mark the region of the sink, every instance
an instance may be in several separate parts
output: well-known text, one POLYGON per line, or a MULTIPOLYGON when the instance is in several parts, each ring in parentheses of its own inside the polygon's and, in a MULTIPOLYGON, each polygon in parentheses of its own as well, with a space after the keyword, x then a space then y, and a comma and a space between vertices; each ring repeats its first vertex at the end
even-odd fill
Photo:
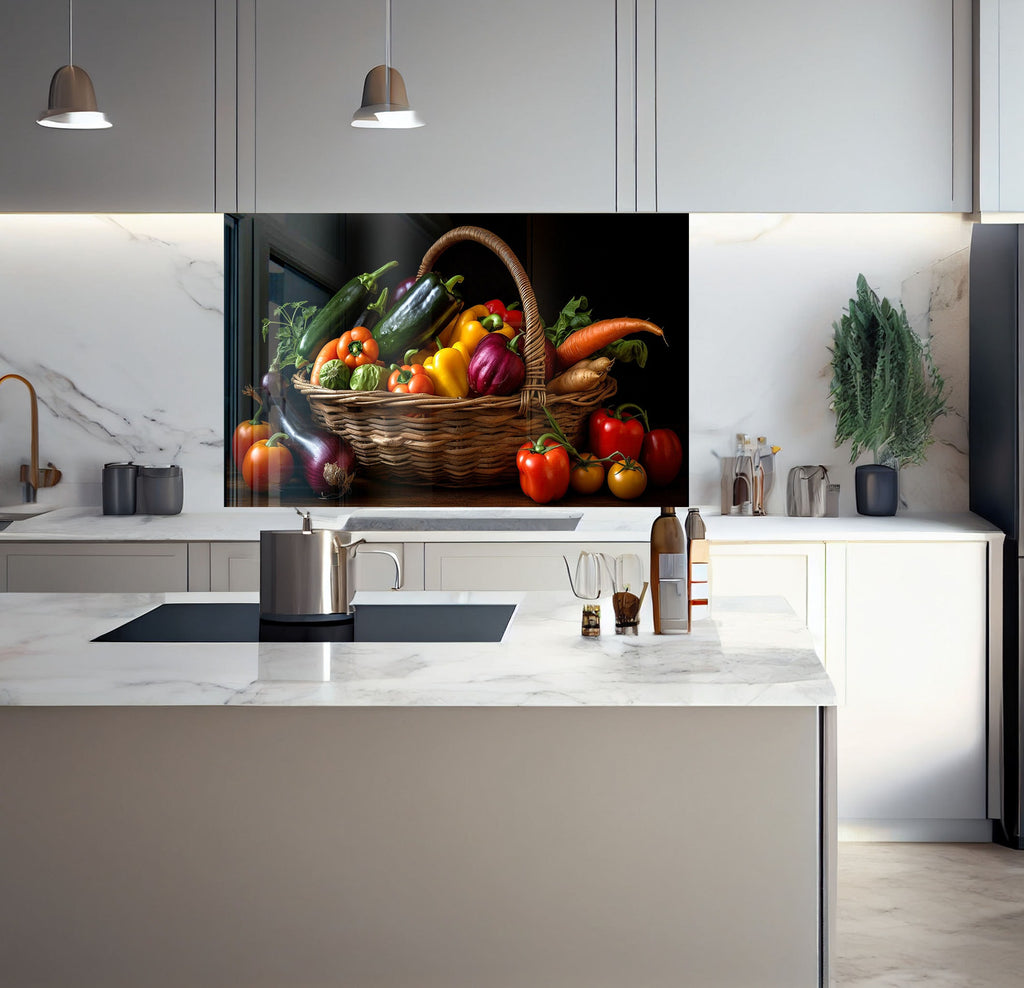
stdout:
POLYGON ((55 506, 40 505, 36 503, 18 503, 0 507, 0 524, 5 523, 9 524, 12 522, 35 517, 53 510, 55 506))
POLYGON ((460 511, 448 512, 443 511, 425 512, 415 516, 400 512, 390 514, 357 511, 346 518, 340 528, 344 531, 493 531, 575 531, 582 518, 582 512, 546 512, 540 508, 521 512, 511 511, 496 512, 492 514, 460 511))
POLYGON ((442 603, 358 604, 354 614, 333 619, 307 619, 273 623, 260 621, 259 603, 237 602, 200 602, 196 603, 166 603, 92 640, 99 642, 251 642, 266 641, 311 642, 351 641, 360 642, 495 642, 501 641, 515 608, 514 604, 482 603, 442 603))

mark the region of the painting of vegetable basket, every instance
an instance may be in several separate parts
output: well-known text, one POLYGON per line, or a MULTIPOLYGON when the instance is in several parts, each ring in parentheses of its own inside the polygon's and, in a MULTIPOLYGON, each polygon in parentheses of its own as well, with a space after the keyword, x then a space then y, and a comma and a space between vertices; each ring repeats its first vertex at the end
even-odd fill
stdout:
MULTIPOLYGON (((644 366, 649 345, 667 346, 666 333, 658 322, 638 315, 594 316, 585 296, 570 297, 549 325, 542 318, 534 288, 518 255, 499 234, 478 224, 460 224, 440 234, 423 254, 417 270, 391 290, 380 287, 396 260, 349 280, 322 306, 308 310, 278 348, 275 366, 287 383, 287 402, 304 401, 308 422, 330 445, 322 476, 296 470, 319 497, 351 497, 359 483, 462 493, 471 504, 474 489, 508 490, 510 503, 550 503, 603 493, 614 502, 646 498, 658 504, 658 488, 672 487, 678 497, 684 448, 680 430, 651 419, 648 408, 619 394, 618 365, 644 366), (516 298, 489 298, 448 263, 451 251, 468 249, 492 254, 508 274, 516 298), (536 483, 530 474, 552 474, 551 482, 536 483)), ((284 431, 277 441, 302 457, 301 443, 284 431)), ((282 395, 264 394, 273 420, 282 395)))

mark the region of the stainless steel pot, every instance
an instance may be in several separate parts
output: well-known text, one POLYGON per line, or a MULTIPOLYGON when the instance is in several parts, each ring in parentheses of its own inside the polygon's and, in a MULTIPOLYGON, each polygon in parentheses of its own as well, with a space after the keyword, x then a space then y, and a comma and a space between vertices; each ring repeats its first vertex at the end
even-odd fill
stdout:
MULTIPOLYGON (((355 590, 349 569, 355 547, 366 541, 362 539, 350 542, 346 533, 312 528, 309 515, 296 509, 303 518, 302 530, 260 531, 260 616, 269 620, 351 614, 351 597, 355 590)), ((399 589, 402 581, 401 565, 398 556, 389 550, 376 549, 363 551, 387 555, 394 561, 396 569, 394 589, 399 589)))

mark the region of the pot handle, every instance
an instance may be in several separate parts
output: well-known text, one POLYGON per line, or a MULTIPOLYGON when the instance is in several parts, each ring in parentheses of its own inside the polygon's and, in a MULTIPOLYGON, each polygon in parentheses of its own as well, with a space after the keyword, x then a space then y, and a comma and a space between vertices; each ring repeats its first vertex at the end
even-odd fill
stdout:
MULTIPOLYGON (((391 590, 397 590, 401 588, 402 580, 402 572, 401 563, 396 553, 390 550, 378 549, 363 550, 367 553, 381 554, 389 556, 394 562, 396 571, 395 580, 391 590)), ((335 536, 333 540, 334 547, 336 552, 344 553, 348 550, 354 550, 356 546, 365 542, 366 540, 362 538, 350 543, 345 543, 341 541, 339 537, 335 536)))

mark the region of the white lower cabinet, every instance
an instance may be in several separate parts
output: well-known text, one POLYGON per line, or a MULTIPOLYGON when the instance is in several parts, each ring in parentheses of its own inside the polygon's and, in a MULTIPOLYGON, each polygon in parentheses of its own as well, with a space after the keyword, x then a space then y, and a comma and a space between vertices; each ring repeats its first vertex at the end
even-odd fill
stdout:
POLYGON ((826 631, 825 588, 825 543, 726 543, 712 542, 710 547, 709 590, 712 602, 716 596, 759 596, 772 595, 784 598, 811 632, 818 654, 828 666, 825 644, 826 631))
POLYGON ((464 543, 424 543, 424 579, 426 590, 569 590, 569 570, 575 573, 577 561, 582 551, 607 553, 610 557, 633 553, 639 556, 645 580, 649 579, 650 543, 582 543, 577 541, 562 543, 547 542, 493 543, 468 542, 464 543))
POLYGON ((987 581, 988 565, 986 542, 948 542, 944 543, 848 543, 845 550, 845 586, 845 701, 838 711, 838 807, 841 839, 970 841, 990 839, 986 800, 987 581))
MULTIPOLYGON (((988 605, 989 582, 994 578, 988 541, 731 543, 712 542, 710 574, 712 613, 716 596, 782 596, 805 622, 838 692, 838 811, 841 840, 989 840, 989 813, 1000 797, 986 730, 988 649, 1000 648, 988 605)), ((0 543, 0 590, 19 592, 94 592, 259 591, 259 542, 169 543, 0 543)), ((566 590, 581 551, 639 555, 645 580, 649 579, 649 542, 371 542, 358 548, 352 563, 356 589, 383 590, 394 585, 394 563, 370 549, 395 551, 402 563, 404 590, 566 590)))
MULTIPOLYGON (((423 547, 421 543, 397 543, 373 543, 355 549, 351 573, 357 590, 385 590, 393 587, 395 580, 395 563, 390 557, 370 550, 378 549, 393 552, 398 557, 402 570, 402 588, 408 590, 423 590, 423 547)), ((204 589, 223 592, 246 591, 258 592, 260 588, 260 544, 256 542, 234 542, 230 543, 211 543, 209 557, 209 584, 205 589, 197 584, 202 575, 190 573, 190 589, 204 589)))
POLYGON ((0 547, 0 590, 12 592, 100 592, 112 593, 184 591, 188 589, 188 546, 183 543, 9 543, 0 547))

